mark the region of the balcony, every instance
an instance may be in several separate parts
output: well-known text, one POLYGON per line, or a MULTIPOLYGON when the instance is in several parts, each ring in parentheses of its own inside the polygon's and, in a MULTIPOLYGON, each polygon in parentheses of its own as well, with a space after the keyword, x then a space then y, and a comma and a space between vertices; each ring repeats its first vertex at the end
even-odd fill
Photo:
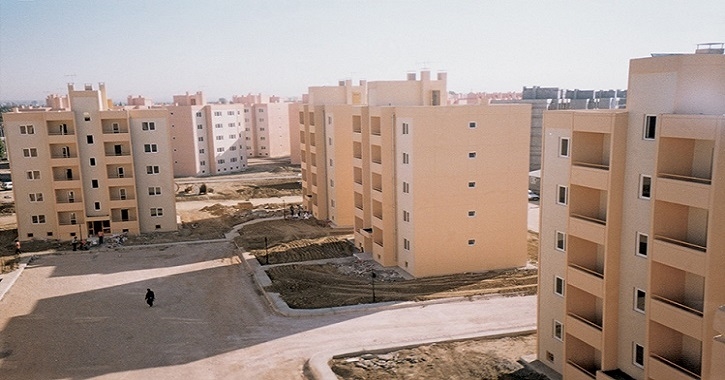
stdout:
POLYGON ((352 118, 352 125, 353 133, 356 134, 361 134, 362 130, 361 125, 361 116, 357 115, 353 115, 352 118))
POLYGON ((567 277, 567 281, 569 285, 576 287, 589 293, 599 298, 603 298, 604 290, 604 277, 602 273, 571 263, 568 265, 567 277))
POLYGON ((706 274, 706 248, 699 245, 659 235, 655 235, 652 250, 652 260, 676 268, 702 276, 706 274))
POLYGON ((597 219, 591 220, 585 216, 576 214, 578 215, 571 215, 569 219, 569 224, 568 231, 569 235, 578 237, 598 244, 603 245, 605 241, 606 230, 606 226, 597 219))
POLYGON ((717 134, 717 130, 718 116, 694 115, 686 115, 664 114, 659 117, 658 124, 659 133, 661 138, 695 139, 709 141, 715 141, 717 134))
POLYGON ((602 190, 608 189, 609 183, 609 175, 608 168, 594 167, 590 164, 578 163, 576 162, 572 164, 570 181, 572 185, 577 185, 602 190))
POLYGON ((648 363, 648 367, 650 378, 655 379, 680 380, 702 380, 698 370, 695 372, 677 360, 672 360, 656 354, 651 354, 648 363))
POLYGON ((594 365, 590 365, 586 366, 575 362, 571 360, 567 360, 567 365, 565 369, 565 379, 580 380, 596 379, 596 375, 597 367, 594 365))
POLYGON ((655 184, 656 188, 655 194, 656 200, 683 205, 697 208, 708 209, 710 201, 710 192, 711 188, 709 179, 684 176, 666 173, 660 173, 655 184))
POLYGON ((601 323, 596 323, 574 313, 567 313, 566 325, 567 333, 575 337, 585 343, 597 349, 601 348, 602 342, 602 328, 601 323))
POLYGON ((652 320, 688 335, 698 340, 702 340, 703 315, 702 311, 667 298, 656 295, 651 296, 649 313, 652 320))
POLYGON ((371 116, 370 119, 370 134, 374 136, 381 136, 381 118, 378 116, 371 116))

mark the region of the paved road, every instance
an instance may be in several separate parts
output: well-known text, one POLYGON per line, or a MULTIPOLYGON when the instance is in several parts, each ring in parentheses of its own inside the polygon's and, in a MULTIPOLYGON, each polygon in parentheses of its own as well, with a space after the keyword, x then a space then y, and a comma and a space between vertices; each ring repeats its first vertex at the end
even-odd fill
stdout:
POLYGON ((368 347, 519 327, 532 327, 535 322, 535 297, 516 297, 412 307, 404 309, 299 318, 282 317, 271 312, 261 297, 245 265, 241 264, 236 252, 228 242, 200 245, 43 256, 31 264, 0 302, 0 378, 7 379, 48 378, 159 379, 301 379, 304 360, 319 352, 346 352, 368 347), (147 287, 156 291, 157 303, 150 309, 142 300, 147 287))

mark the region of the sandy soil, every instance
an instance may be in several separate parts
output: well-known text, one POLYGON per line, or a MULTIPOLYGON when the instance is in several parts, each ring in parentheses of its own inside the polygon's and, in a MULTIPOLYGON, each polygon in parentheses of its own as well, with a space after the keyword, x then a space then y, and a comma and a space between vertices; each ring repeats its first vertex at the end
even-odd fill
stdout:
POLYGON ((517 361, 521 356, 536 353, 536 335, 531 335, 485 340, 478 340, 433 344, 381 354, 367 354, 359 356, 334 359, 329 364, 339 378, 347 380, 431 379, 447 379, 468 380, 491 379, 514 380, 548 380, 545 376, 533 372, 522 367, 517 361))

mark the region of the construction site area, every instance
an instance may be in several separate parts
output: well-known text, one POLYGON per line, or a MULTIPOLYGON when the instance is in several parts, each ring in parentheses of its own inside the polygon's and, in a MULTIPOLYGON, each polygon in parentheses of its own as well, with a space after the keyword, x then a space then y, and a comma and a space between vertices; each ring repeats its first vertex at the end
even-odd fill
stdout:
MULTIPOLYGON (((291 309, 316 309, 388 302, 425 301, 455 298, 464 300, 492 296, 517 297, 537 294, 537 274, 538 234, 530 230, 528 240, 529 263, 526 267, 495 271, 423 278, 413 278, 398 268, 385 268, 359 254, 352 242, 352 231, 348 229, 333 229, 323 222, 312 219, 291 218, 288 207, 301 202, 299 167, 273 161, 261 161, 246 173, 220 177, 177 179, 177 213, 180 222, 178 231, 131 236, 124 247, 107 246, 97 249, 95 254, 138 246, 140 251, 146 245, 223 239, 233 227, 254 220, 260 221, 243 225, 233 239, 234 245, 252 253, 272 282, 264 291, 278 294, 291 309), (206 191, 200 195, 202 185, 206 191)), ((335 359, 329 364, 340 379, 356 379, 440 378, 441 374, 457 374, 452 378, 463 379, 499 378, 504 379, 538 380, 546 378, 522 368, 516 361, 518 357, 535 353, 535 336, 524 336, 434 344, 381 355, 335 359)), ((18 231, 0 215, 0 247, 3 257, 3 267, 6 272, 18 267, 12 245, 18 231)), ((57 254, 71 254, 69 242, 49 241, 24 242, 25 252, 53 250, 57 254)), ((12 217, 12 202, 5 202, 0 212, 12 217)))

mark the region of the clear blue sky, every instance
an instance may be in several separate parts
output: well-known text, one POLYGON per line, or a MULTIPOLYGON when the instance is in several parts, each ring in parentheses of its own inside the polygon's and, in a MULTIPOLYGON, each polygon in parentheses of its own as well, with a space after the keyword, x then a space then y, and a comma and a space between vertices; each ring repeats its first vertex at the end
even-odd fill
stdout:
POLYGON ((696 43, 725 41, 725 0, 516 1, 392 0, 376 1, 175 0, 0 0, 0 101, 44 99, 48 93, 66 93, 66 82, 85 83, 105 82, 112 99, 124 101, 128 95, 145 95, 157 101, 170 100, 173 94, 203 90, 210 100, 250 92, 299 97, 310 86, 336 84, 339 79, 395 80, 404 78, 407 71, 425 68, 448 71, 449 91, 520 91, 522 87, 534 85, 589 89, 626 88, 628 60, 655 52, 694 52, 696 43))

